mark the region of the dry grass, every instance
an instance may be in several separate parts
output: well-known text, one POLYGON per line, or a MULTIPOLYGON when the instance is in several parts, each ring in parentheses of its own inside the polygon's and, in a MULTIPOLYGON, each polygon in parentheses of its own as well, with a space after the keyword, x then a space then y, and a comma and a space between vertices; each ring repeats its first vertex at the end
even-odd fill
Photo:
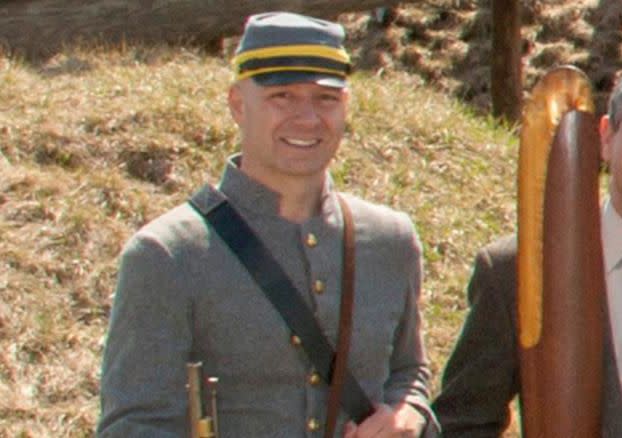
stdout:
POLYGON ((36 69, 7 58, 0 60, 0 101, 4 107, 0 113, 0 258, 3 264, 0 273, 0 331, 0 436, 88 436, 98 416, 98 376, 102 345, 116 274, 117 255, 126 238, 138 227, 172 205, 181 202, 194 187, 218 174, 224 156, 230 151, 234 133, 224 109, 222 90, 229 78, 222 61, 202 58, 197 53, 163 50, 150 51, 151 64, 139 59, 139 51, 65 54, 36 69))
MULTIPOLYGON (((226 108, 224 90, 231 80, 225 57, 209 57, 194 49, 140 48, 68 50, 38 66, 0 56, 0 437, 79 437, 91 435, 98 415, 98 387, 101 353, 116 277, 117 257, 124 242, 138 227, 180 202, 204 182, 217 182, 225 157, 235 150, 236 133, 226 108)), ((464 292, 475 250, 498 235, 512 230, 515 222, 515 177, 517 141, 513 131, 481 116, 481 99, 486 93, 487 11, 474 1, 452 1, 453 9, 447 14, 447 0, 436 0, 401 8, 394 25, 384 30, 369 25, 365 15, 344 15, 342 20, 352 28, 351 46, 361 71, 352 78, 353 100, 347 136, 334 164, 333 173, 338 187, 408 212, 415 221, 424 244, 426 263, 423 303, 426 320, 425 331, 434 376, 433 391, 437 391, 441 371, 466 312, 464 292), (451 95, 465 98, 474 106, 467 106, 451 95)), ((529 76, 571 55, 580 60, 600 60, 602 66, 587 71, 605 89, 610 83, 612 57, 593 57, 619 46, 619 35, 588 42, 591 30, 611 20, 605 1, 579 1, 585 12, 576 16, 559 1, 527 2, 531 21, 525 31, 529 76), (558 35, 571 35, 574 52, 558 35)), ((507 436, 518 436, 515 425, 507 436)))
MULTIPOLYGON (((3 264, 0 273, 0 436, 89 436, 98 416, 98 375, 103 341, 115 281, 117 257, 124 242, 139 226, 180 202, 204 181, 215 182, 226 156, 235 150, 235 131, 225 106, 224 91, 231 77, 224 61, 192 51, 152 48, 65 53, 36 68, 8 58, 0 59, 0 100, 3 106, 0 116, 0 258, 3 264)), ((416 77, 394 71, 381 76, 357 75, 352 79, 353 99, 348 135, 333 167, 337 184, 342 188, 410 212, 424 241, 427 264, 424 300, 427 338, 437 387, 439 373, 462 320, 465 304, 463 289, 475 249, 498 233, 512 229, 514 218, 514 166, 517 142, 510 132, 474 116, 466 106, 426 87, 416 77)))

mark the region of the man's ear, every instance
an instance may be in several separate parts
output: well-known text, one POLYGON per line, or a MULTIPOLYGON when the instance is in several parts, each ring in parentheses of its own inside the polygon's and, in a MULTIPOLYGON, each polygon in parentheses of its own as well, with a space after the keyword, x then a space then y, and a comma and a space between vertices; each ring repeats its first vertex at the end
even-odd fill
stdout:
POLYGON ((243 116, 243 99, 241 90, 239 84, 234 84, 229 88, 228 97, 228 104, 230 112, 232 117, 238 125, 240 124, 243 116))
POLYGON ((343 88, 345 107, 346 105, 346 112, 348 109, 350 104, 351 98, 351 91, 349 87, 343 88))
POLYGON ((609 115, 605 115, 601 117, 599 125, 600 141, 600 153, 602 161, 609 163, 611 156, 611 144, 613 140, 614 134, 613 128, 611 125, 609 115))

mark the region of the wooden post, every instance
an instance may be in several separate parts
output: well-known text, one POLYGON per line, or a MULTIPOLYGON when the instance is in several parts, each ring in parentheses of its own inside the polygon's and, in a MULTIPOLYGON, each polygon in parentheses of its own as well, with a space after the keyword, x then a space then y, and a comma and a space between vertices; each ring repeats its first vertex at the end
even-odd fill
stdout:
POLYGON ((491 92, 493 116, 507 119, 510 123, 520 120, 522 95, 521 56, 521 37, 520 30, 521 24, 519 0, 492 0, 492 29, 491 92))

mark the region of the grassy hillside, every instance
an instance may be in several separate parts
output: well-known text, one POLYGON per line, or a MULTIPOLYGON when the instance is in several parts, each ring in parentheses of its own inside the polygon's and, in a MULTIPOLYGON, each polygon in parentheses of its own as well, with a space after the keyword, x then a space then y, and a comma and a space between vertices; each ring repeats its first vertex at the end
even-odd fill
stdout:
MULTIPOLYGON (((90 437, 98 415, 98 391, 101 354, 116 279, 118 254, 127 238, 142 225, 188 197, 200 184, 217 181, 225 157, 236 150, 236 133, 225 103, 225 90, 231 78, 225 59, 235 41, 225 41, 223 55, 212 57, 193 49, 141 48, 70 50, 34 66, 0 54, 0 437, 90 437)), ((331 170, 339 187, 408 212, 416 223, 425 248, 424 312, 426 337, 434 378, 432 391, 437 392, 440 373, 462 323, 466 308, 464 292, 475 250, 498 235, 513 230, 515 222, 515 180, 517 140, 513 132, 482 117, 490 107, 488 63, 490 55, 490 0, 428 0, 400 6, 390 24, 371 23, 367 14, 345 14, 339 18, 350 30, 348 43, 360 72, 352 78, 353 98, 347 136, 331 170)), ((523 51, 525 90, 546 70, 557 64, 572 63, 585 70, 594 86, 598 111, 604 110, 604 99, 620 69, 622 3, 618 0, 523 0, 523 51)), ((516 436, 515 426, 507 436, 516 436)))
MULTIPOLYGON (((114 289, 118 254, 124 242, 138 227, 182 201, 203 182, 216 182, 226 156, 236 150, 236 133, 225 104, 225 90, 231 78, 226 62, 190 50, 158 48, 127 48, 123 50, 69 51, 36 68, 9 58, 0 58, 0 431, 1 437, 89 436, 98 416, 98 381, 102 347, 114 289)), ((418 77, 397 72, 380 75, 358 74, 352 79, 353 99, 347 137, 332 168, 338 187, 409 212, 416 223, 425 246, 426 266, 424 305, 426 337, 431 359, 436 392, 440 372, 465 313, 464 287, 475 250, 494 236, 513 229, 515 217, 515 167, 517 144, 514 134, 472 114, 469 108, 427 87, 418 77)))

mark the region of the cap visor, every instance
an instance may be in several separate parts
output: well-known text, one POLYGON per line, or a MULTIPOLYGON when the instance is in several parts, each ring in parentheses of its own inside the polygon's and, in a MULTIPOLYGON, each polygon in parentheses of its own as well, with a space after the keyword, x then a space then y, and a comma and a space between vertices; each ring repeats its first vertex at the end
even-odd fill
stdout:
POLYGON ((266 73, 252 76, 255 82, 261 86, 267 86, 286 85, 296 83, 314 83, 323 86, 335 88, 345 88, 347 84, 345 79, 337 76, 311 72, 285 71, 284 72, 266 73))

